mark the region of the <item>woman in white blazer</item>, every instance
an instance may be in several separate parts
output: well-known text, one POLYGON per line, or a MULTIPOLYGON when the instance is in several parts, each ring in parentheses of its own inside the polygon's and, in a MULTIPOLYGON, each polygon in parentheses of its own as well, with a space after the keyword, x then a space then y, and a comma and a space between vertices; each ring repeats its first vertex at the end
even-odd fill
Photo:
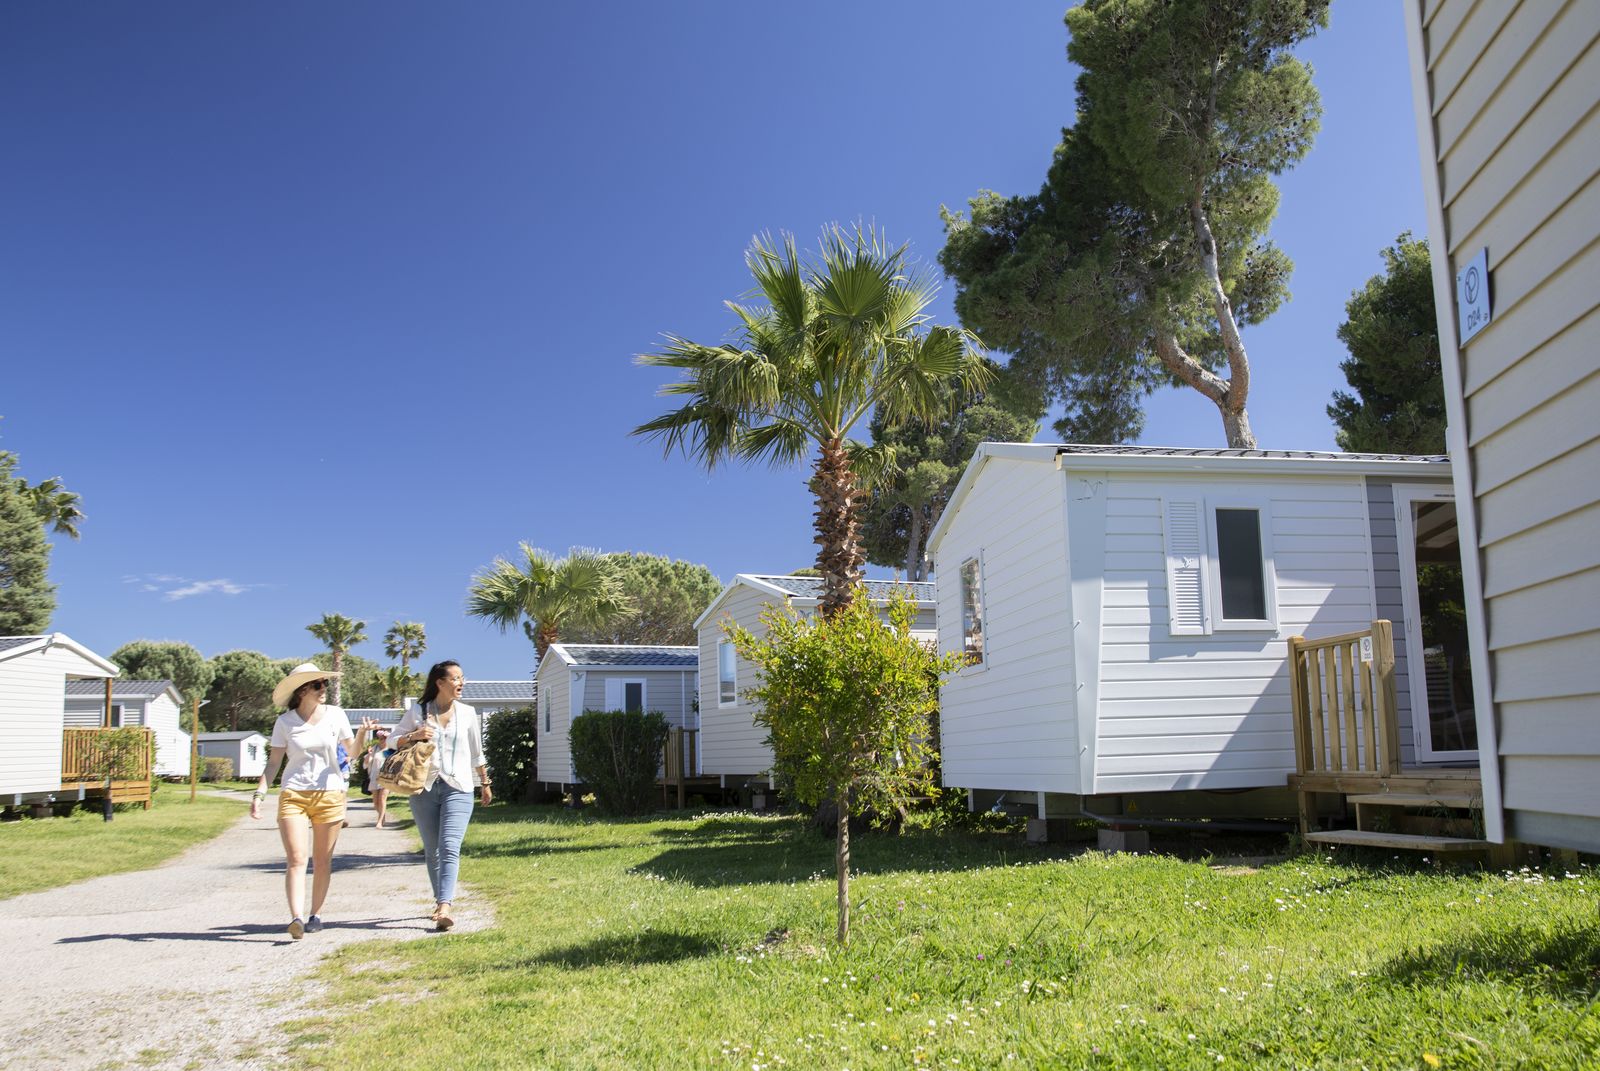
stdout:
POLYGON ((431 666, 421 699, 408 710, 389 739, 389 746, 400 750, 428 740, 436 745, 423 789, 410 797, 410 804, 424 847, 425 860, 436 906, 431 917, 439 931, 449 930, 454 924, 452 909, 458 876, 460 849, 474 807, 474 787, 483 805, 491 803, 492 794, 482 746, 481 722, 474 708, 459 701, 465 676, 457 662, 446 660, 431 666))

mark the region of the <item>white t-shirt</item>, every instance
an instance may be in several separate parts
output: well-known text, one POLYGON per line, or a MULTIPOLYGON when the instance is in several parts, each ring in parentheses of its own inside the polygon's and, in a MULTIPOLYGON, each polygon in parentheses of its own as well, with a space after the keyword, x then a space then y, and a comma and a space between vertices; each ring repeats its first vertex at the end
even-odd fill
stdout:
POLYGON ((354 735, 344 710, 338 706, 320 705, 309 723, 293 710, 281 714, 275 722, 270 741, 271 748, 287 748, 287 760, 281 781, 282 789, 300 791, 330 790, 347 791, 347 778, 340 772, 337 751, 339 743, 353 743, 354 735))
MULTIPOLYGON (((482 744, 480 720, 474 708, 457 700, 454 704, 449 726, 441 728, 436 718, 433 723, 435 750, 422 792, 429 790, 440 777, 456 790, 471 792, 476 784, 476 768, 486 765, 482 744)), ((402 734, 408 733, 420 726, 424 720, 421 704, 412 705, 388 739, 393 742, 402 734)), ((430 703, 429 716, 438 714, 430 703)))

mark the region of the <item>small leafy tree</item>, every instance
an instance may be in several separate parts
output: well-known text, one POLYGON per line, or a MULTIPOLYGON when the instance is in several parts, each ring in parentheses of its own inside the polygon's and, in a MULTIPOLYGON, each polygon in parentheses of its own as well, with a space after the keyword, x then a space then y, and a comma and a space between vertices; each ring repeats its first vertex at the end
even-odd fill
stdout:
POLYGON ((889 606, 886 621, 880 619, 869 599, 860 596, 829 617, 803 618, 785 609, 771 608, 761 616, 768 632, 762 638, 731 623, 724 628, 740 654, 757 665, 759 684, 746 695, 759 706, 754 721, 768 730, 775 775, 789 785, 794 798, 807 805, 835 802, 839 812, 836 837, 838 939, 846 944, 849 937, 849 816, 870 810, 887 813, 901 809, 908 798, 927 794, 931 787, 934 754, 932 718, 938 706, 937 680, 961 667, 960 654, 938 655, 910 635, 916 611, 910 600, 898 600, 889 606))
POLYGON ((497 793, 509 801, 525 800, 537 776, 537 738, 538 722, 536 709, 531 706, 496 712, 486 723, 484 733, 484 752, 489 773, 497 793))
POLYGON ((153 743, 153 735, 144 728, 129 727, 120 729, 104 730, 91 734, 83 761, 86 778, 91 781, 104 782, 106 795, 104 802, 103 816, 105 821, 111 821, 113 814, 111 795, 113 782, 130 780, 149 771, 144 760, 153 743))
POLYGON ((593 789, 601 807, 613 815, 636 815, 651 810, 656 788, 656 776, 668 734, 668 723, 660 712, 620 711, 586 711, 572 722, 570 736, 573 765, 578 779, 593 789))

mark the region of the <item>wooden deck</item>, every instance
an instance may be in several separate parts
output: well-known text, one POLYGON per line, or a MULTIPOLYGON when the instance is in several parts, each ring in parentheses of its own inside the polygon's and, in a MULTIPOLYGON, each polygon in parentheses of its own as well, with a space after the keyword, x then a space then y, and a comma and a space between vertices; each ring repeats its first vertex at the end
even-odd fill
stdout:
POLYGON ((107 781, 93 772, 98 762, 98 750, 108 733, 140 732, 144 737, 144 745, 119 772, 130 776, 110 780, 109 795, 113 803, 143 803, 145 809, 150 809, 152 798, 152 770, 155 747, 155 733, 149 729, 68 728, 63 730, 61 791, 80 792, 86 798, 103 798, 108 792, 107 781))
POLYGON ((1486 852, 1495 859, 1512 849, 1481 839, 1482 784, 1479 768, 1404 768, 1400 757, 1392 623, 1378 619, 1369 629, 1311 641, 1298 637, 1289 639, 1291 695, 1297 770, 1287 781, 1299 798, 1300 833, 1309 842, 1440 852, 1486 852), (1319 796, 1340 795, 1342 815, 1354 812, 1355 828, 1321 830, 1319 818, 1324 813, 1319 796))

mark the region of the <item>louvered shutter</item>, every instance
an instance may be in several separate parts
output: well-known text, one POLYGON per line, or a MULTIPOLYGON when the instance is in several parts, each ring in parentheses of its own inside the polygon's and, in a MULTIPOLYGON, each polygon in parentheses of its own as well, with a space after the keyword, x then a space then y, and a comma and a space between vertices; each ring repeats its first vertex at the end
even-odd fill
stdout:
POLYGON ((1203 505, 1199 500, 1170 499, 1165 502, 1165 544, 1170 634, 1175 635, 1202 635, 1210 632, 1210 618, 1205 605, 1206 528, 1203 505))

